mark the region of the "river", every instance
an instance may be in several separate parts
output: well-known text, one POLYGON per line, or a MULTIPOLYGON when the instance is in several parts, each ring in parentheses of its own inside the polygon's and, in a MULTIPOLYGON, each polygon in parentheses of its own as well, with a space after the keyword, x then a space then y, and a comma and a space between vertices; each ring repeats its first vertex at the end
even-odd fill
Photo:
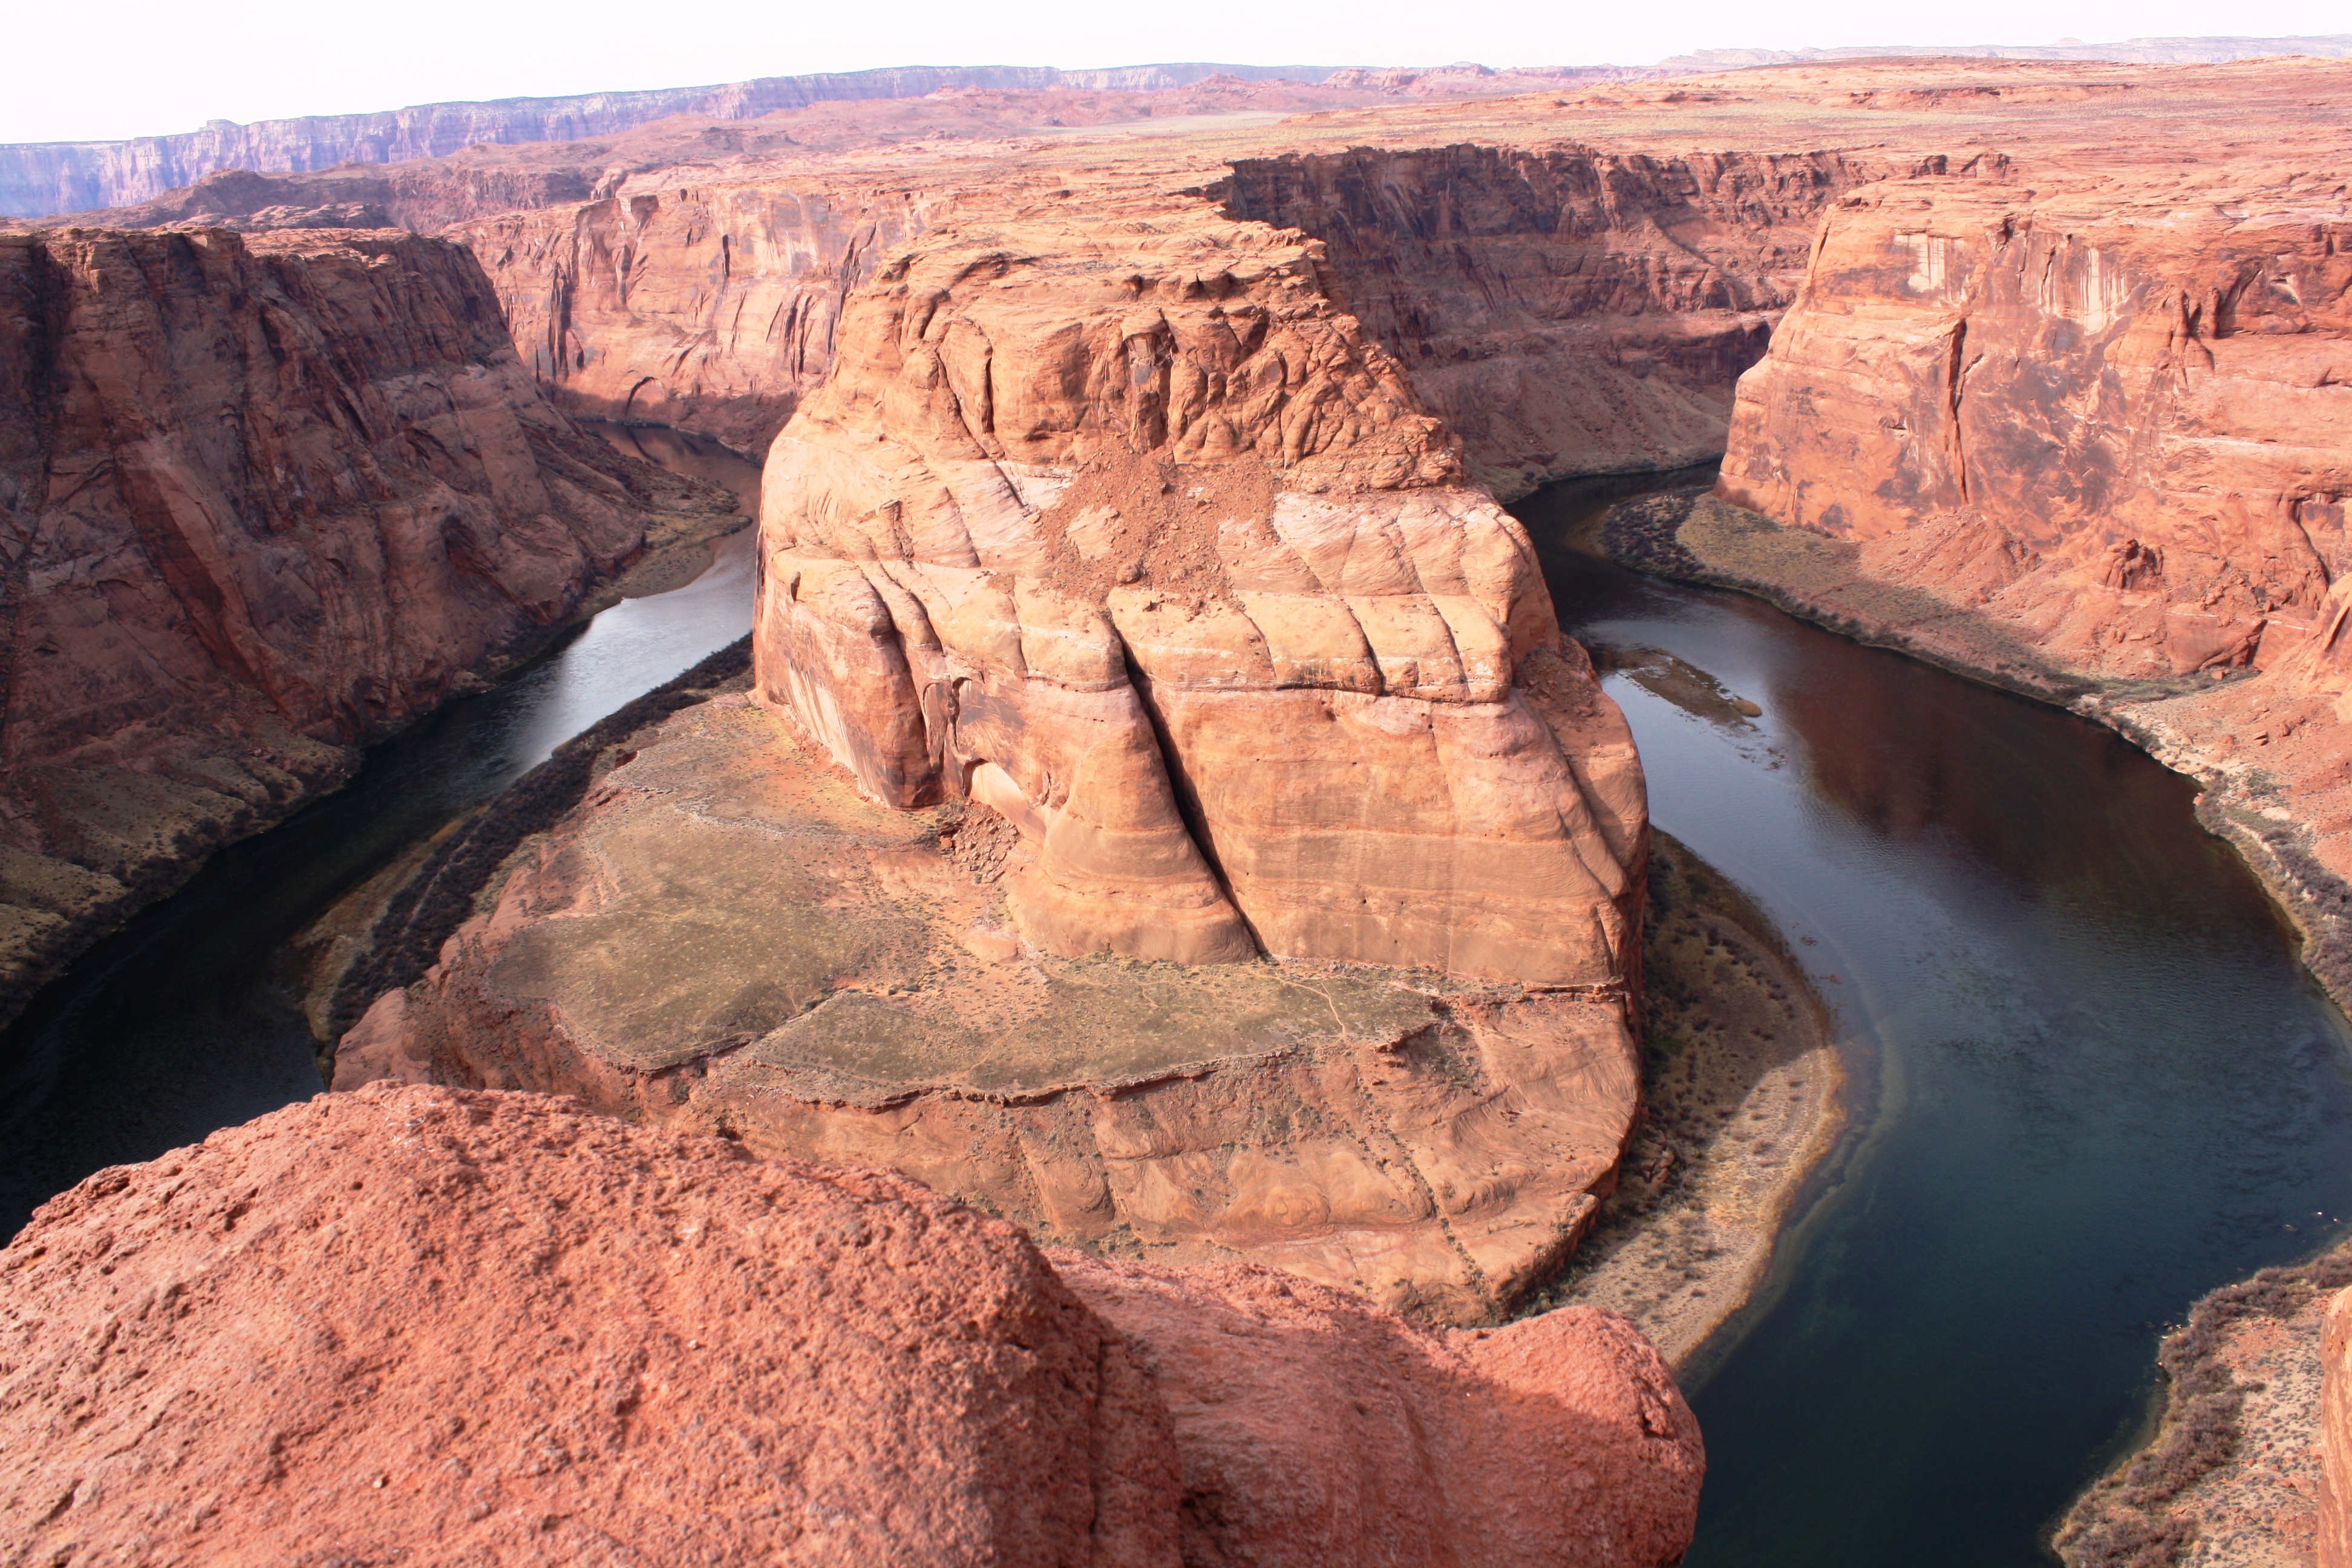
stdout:
POLYGON ((2158 1338, 2205 1290, 2339 1238, 2352 1205, 2352 1085, 2345 1020, 2296 965, 2294 937, 2232 851, 2194 824, 2191 784, 2092 723, 1819 630, 1751 599, 1646 580, 1567 547, 1575 526, 1641 481, 1557 485, 1515 508, 1535 535, 1565 626, 1630 664, 1658 649, 1706 672, 1764 712, 1739 723, 1687 712, 1621 671, 1605 682, 1626 710, 1646 766, 1654 818, 1769 908, 1840 1019, 1853 1072, 1853 1131, 1776 1261, 1772 1295, 1690 1391, 1710 1463, 1690 1568, 1996 1568, 2048 1563, 2041 1541, 2075 1493, 2140 1430, 2150 1405, 2158 1338))
MULTIPOLYGON (((1711 1464, 1691 1568, 1993 1568, 2044 1563, 2039 1540, 2080 1486, 2136 1432, 2149 1407, 2157 1337, 2204 1290, 2336 1238, 2352 1200, 2352 1091, 2346 1023, 2294 964, 2293 938, 2232 853, 2193 824, 2190 785, 2094 725, 1815 629, 1751 600, 1641 579, 1568 548, 1569 533, 1610 499, 1655 480, 1558 485, 1522 504, 1567 626, 1622 660, 1672 654, 1764 710, 1738 724, 1686 711, 1621 672, 1607 677, 1642 745, 1656 818, 1774 913, 1839 1016, 1853 1072, 1853 1128, 1778 1258, 1770 1293, 1692 1390, 1711 1464)), ((0 1235, 12 1234, 37 1203, 104 1164, 139 1160, 319 1091, 314 1046, 286 975, 287 942, 350 889, 601 717, 742 634, 750 619, 751 538, 736 534, 692 585, 610 608, 521 675, 375 749, 351 786, 215 858, 187 888, 93 950, 0 1038, 0 1235)), ((658 460, 752 489, 757 469, 719 448, 664 432, 613 432, 658 460)))
MULTIPOLYGON (((751 626, 754 537, 747 529, 719 542, 710 568, 677 591, 619 602, 573 631, 528 668, 490 691, 453 703, 371 752, 352 783, 264 834, 221 850, 178 894, 141 912, 43 991, 0 1038, 0 1237, 13 1236, 39 1203, 100 1167, 143 1160, 320 1091, 316 1043, 299 1007, 287 944, 330 907, 420 841, 548 756, 556 745, 743 635, 751 626)), ((601 432, 621 449, 735 489, 748 514, 756 514, 759 468, 714 443, 672 432, 605 426, 601 432)))

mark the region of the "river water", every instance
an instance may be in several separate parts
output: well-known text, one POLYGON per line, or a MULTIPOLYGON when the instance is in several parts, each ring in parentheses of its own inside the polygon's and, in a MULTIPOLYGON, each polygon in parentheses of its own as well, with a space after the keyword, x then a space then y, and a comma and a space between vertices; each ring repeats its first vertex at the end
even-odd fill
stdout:
MULTIPOLYGON (((591 724, 742 636, 751 626, 754 540, 747 529, 719 542, 710 568, 685 588, 614 605, 499 689, 452 704, 370 753, 353 782, 265 834, 222 850, 179 894, 142 912, 44 991, 0 1039, 0 1237, 13 1236, 39 1203, 102 1166, 142 1160, 320 1091, 315 1042, 300 1012, 284 953, 289 942, 340 899, 445 824, 490 795, 591 724)), ((756 515, 759 468, 713 443, 667 431, 609 426, 602 433, 620 448, 736 489, 747 515, 756 515)))
MULTIPOLYGON (((1656 819, 1768 907, 1838 1013, 1853 1071, 1853 1129, 1777 1260, 1773 1290, 1694 1393, 1711 1462, 1692 1568, 2000 1568, 2044 1562, 2039 1541, 2076 1489, 2133 1435, 2148 1407, 2157 1338, 2205 1289, 2333 1240, 2352 1204, 2352 1089, 2345 1022, 2296 968, 2290 934, 2231 851, 2194 826, 2189 785, 2095 726, 1807 626, 1754 601, 1643 580, 1568 549, 1570 530, 1641 480, 1558 485, 1522 504, 1567 626, 1627 664, 1675 657, 1764 709, 1753 721, 1684 710, 1622 672, 1607 677, 1643 748, 1656 819)), ((215 858, 186 889, 92 952, 0 1038, 0 1235, 12 1234, 37 1203, 104 1164, 143 1159, 319 1090, 313 1045, 283 973, 286 942, 345 892, 596 720, 741 635, 750 622, 751 538, 739 533, 693 585, 611 608, 526 673, 374 750, 352 786, 215 858)), ((613 432, 656 460, 755 490, 756 468, 719 448, 662 432, 613 432)))
POLYGON ((1854 1071, 1854 1126, 1809 1214, 1782 1244, 1772 1296, 1692 1394, 1710 1460, 1692 1568, 1995 1568, 2048 1562, 2040 1541, 2076 1491, 2137 1432, 2149 1407, 2157 1340, 2204 1290, 2338 1238, 2352 1205, 2352 1089, 2345 1020, 2296 967, 2293 937, 2233 853, 2194 824, 2190 784, 2091 723, 1821 631, 1750 599, 1646 580, 1566 548, 1569 532, 1613 496, 1644 486, 1620 481, 1560 485, 1521 503, 1567 628, 1630 666, 1671 654, 1764 709, 1752 722, 1686 711, 1621 670, 1605 680, 1629 717, 1646 766, 1654 818, 1769 908, 1839 1016, 1854 1071))

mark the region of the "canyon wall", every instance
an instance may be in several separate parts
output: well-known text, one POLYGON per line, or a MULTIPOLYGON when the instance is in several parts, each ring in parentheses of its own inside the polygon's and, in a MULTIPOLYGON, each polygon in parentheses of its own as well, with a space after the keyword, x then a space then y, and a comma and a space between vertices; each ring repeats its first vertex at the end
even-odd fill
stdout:
MULTIPOLYGON (((1229 176, 1195 188, 1145 168, 1164 193, 1148 222, 1193 224, 1205 196, 1230 217, 1298 231, 1323 243, 1318 260, 1333 300, 1405 366, 1423 404, 1465 439, 1468 478, 1510 498, 1563 474, 1677 467, 1722 450, 1735 382, 1758 357, 1801 276, 1818 214, 1843 193, 1885 172, 1878 161, 1839 153, 1699 155, 1670 159, 1562 145, 1499 148, 1470 145, 1234 158, 1229 176)), ((677 425, 760 450, 829 368, 842 303, 879 259, 973 197, 972 171, 953 166, 873 170, 751 158, 607 177, 601 200, 459 222, 447 230, 480 255, 515 325, 517 342, 549 395, 572 410, 677 425)), ((1043 203, 1108 196, 1099 177, 1029 160, 1007 175, 1043 203)))
POLYGON ((197 1561, 703 1562, 1174 1568, 1181 1563, 1311 1568, 1336 1563, 1506 1562, 1538 1568, 1666 1568, 1690 1543, 1704 1460, 1696 1424, 1654 1351, 1614 1313, 1575 1308, 1495 1331, 1425 1332, 1351 1296, 1245 1267, 1180 1270, 1041 1254, 1015 1228, 884 1173, 752 1161, 725 1140, 634 1129, 548 1098, 384 1088, 290 1107, 143 1165, 110 1168, 48 1204, 0 1256, 0 1527, 9 1564, 172 1554, 197 1561), (527 1375, 499 1352, 530 1346, 527 1375))
POLYGON ((761 181, 709 179, 708 170, 652 175, 601 200, 507 214, 454 226, 448 235, 473 250, 497 289, 519 352, 544 394, 566 410, 604 417, 656 422, 709 435, 745 452, 761 453, 832 364, 844 302, 891 249, 921 230, 929 209, 946 198, 808 169, 761 181))
POLYGON ((1889 182, 1846 198, 1827 222, 1802 299, 1784 321, 1769 359, 1744 381, 1720 493, 1781 522, 1860 545, 1865 571, 1930 585, 2005 625, 2054 666, 2088 676, 2137 679, 2278 662, 2309 641, 2326 614, 2330 584, 2347 566, 2344 501, 2352 486, 2352 392, 2338 378, 2352 363, 2352 227, 2339 194, 2248 191, 2250 212, 2221 211, 2189 182, 2160 181, 2126 200, 2111 188, 2053 192, 1932 179, 1889 182))
POLYGON ((2319 1442, 2322 1462, 2318 1502, 2317 1556, 2318 1568, 2352 1568, 2352 1291, 2339 1292, 2328 1305, 2324 1322, 2320 1352, 2323 1384, 2319 1417, 2319 1442))
MULTIPOLYGON (((1699 510, 1680 537, 1710 577, 1762 590, 1800 613, 2077 707, 2206 784, 2200 818, 2238 847, 2305 929, 2305 960, 2339 996, 2352 995, 2352 775, 2342 761, 2352 706, 2352 664, 2344 652, 2352 554, 2345 526, 2352 473, 2352 210, 2339 184, 2305 173, 2328 163, 2332 126, 2293 123, 2223 172, 2171 155, 1988 181, 1906 179, 1854 192, 1830 216, 1805 287, 1762 362, 1744 378, 1717 495, 1747 511, 1699 510)), ((2262 94, 2237 99, 2250 120, 2266 112, 2262 94)), ((2307 93, 2313 68, 2277 85, 2307 93)))
POLYGON ((641 551, 656 513, 711 531, 733 507, 615 454, 545 405, 513 352, 494 294, 468 252, 443 242, 383 233, 265 236, 67 231, 0 237, 0 998, 12 1009, 40 977, 128 910, 170 889, 214 846, 265 825, 349 773, 357 751, 535 647, 572 614, 594 582, 641 551))
POLYGON ((1509 500, 1562 475, 1675 468, 1714 458, 1724 447, 1735 382, 1763 353, 1774 321, 1801 284, 1821 214, 1843 193, 1887 172, 1874 154, 1729 153, 1665 157, 1566 143, 1531 147, 1461 144, 1433 148, 1373 148, 1234 160, 1231 177, 1211 189, 1229 215, 1300 231, 1322 240, 1337 298, 1408 369, 1423 401, 1465 439, 1470 476, 1509 500))

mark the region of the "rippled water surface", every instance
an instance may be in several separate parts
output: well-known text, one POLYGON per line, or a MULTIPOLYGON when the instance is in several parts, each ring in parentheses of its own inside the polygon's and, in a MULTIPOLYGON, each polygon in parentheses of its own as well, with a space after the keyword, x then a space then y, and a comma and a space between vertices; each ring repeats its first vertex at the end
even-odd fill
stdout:
POLYGON ((1753 600, 1647 581, 1566 549, 1567 532, 1624 484, 1557 486, 1516 508, 1537 537, 1564 624, 1621 668, 1606 679, 1638 736, 1656 822, 1750 890, 1773 912, 1843 1024, 1856 1071, 1855 1130, 1810 1215, 1782 1247, 1775 1296, 1694 1393, 1711 1462, 1692 1568, 2036 1564, 2053 1519, 2146 1415, 2158 1337, 2205 1289, 2334 1240, 2352 1198, 2352 1100, 2344 1020, 2298 970, 2289 932, 2231 850, 2195 826, 2190 785, 2098 727, 1810 627, 1753 600), (1752 721, 1667 697, 1695 684, 1654 678, 1676 658, 1763 708, 1752 721))
MULTIPOLYGON (((611 606, 517 678, 485 694, 451 704, 412 731, 374 749, 352 784, 266 834, 224 850, 177 896, 143 912, 44 992, 0 1040, 0 1237, 13 1234, 40 1202, 104 1165, 142 1160, 320 1091, 315 1042, 297 1008, 281 955, 286 942, 344 895, 435 830, 548 756, 556 745, 749 631, 754 539, 748 529, 719 542, 712 566, 685 588, 611 606)), ((714 444, 670 432, 610 428, 606 438, 665 466, 730 485, 756 514, 758 468, 714 444)))

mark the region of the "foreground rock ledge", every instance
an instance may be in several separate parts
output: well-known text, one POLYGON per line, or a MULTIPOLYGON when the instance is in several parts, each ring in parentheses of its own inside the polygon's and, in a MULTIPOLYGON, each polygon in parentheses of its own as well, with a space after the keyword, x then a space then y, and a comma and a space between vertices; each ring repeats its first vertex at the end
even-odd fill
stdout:
POLYGON ((0 1258, 1 1562, 686 1563, 1121 1564, 1486 1562, 1608 1568, 1677 1562, 1690 1540, 1702 1462, 1696 1424, 1653 1350, 1612 1313, 1571 1310, 1497 1331, 1430 1334, 1350 1297, 1255 1268, 1175 1271, 1069 1259, 1059 1273, 1016 1230, 888 1174, 752 1161, 727 1141, 637 1129, 547 1098, 385 1086, 289 1108, 147 1164, 104 1171, 47 1205, 0 1258))
POLYGON ((423 983, 382 997, 341 1047, 338 1089, 388 1076, 480 1087, 559 1089, 631 1119, 732 1131, 754 1152, 890 1166, 1021 1223, 1044 1238, 1181 1264, 1244 1258, 1366 1291, 1384 1305, 1453 1322, 1492 1318, 1559 1267, 1612 1176, 1638 1099, 1638 1067, 1618 999, 1474 984, 1433 973, 1261 961, 1195 967, 1108 957, 1058 959, 1020 942, 1001 890, 1033 863, 1030 842, 984 807, 893 811, 875 804, 776 716, 738 694, 683 710, 626 749, 583 808, 510 861, 490 908, 458 931, 423 983))

